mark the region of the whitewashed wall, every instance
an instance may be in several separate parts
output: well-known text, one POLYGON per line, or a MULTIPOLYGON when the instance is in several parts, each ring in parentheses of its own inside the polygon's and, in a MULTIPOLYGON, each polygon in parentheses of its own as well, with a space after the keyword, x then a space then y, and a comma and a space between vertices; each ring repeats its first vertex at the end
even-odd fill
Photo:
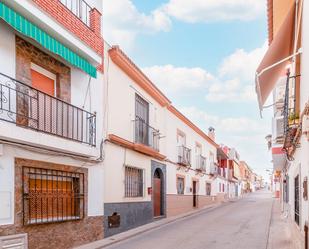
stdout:
MULTIPOLYGON (((96 131, 97 139, 97 147, 92 147, 87 145, 50 135, 16 126, 15 124, 0 120, 0 139, 2 139, 34 145, 43 148, 50 149, 98 158, 100 154, 99 146, 103 135, 103 75, 98 72, 98 79, 91 79, 90 89, 88 95, 86 95, 89 76, 85 73, 78 69, 71 67, 71 94, 72 104, 79 107, 83 107, 85 98, 85 110, 94 112, 97 111, 97 127, 96 131)), ((0 154, 0 225, 13 223, 14 205, 14 158, 17 157, 71 165, 74 166, 83 166, 88 168, 89 179, 88 184, 88 210, 90 216, 103 215, 104 175, 102 164, 89 165, 81 161, 70 159, 66 157, 59 157, 31 152, 6 145, 2 145, 3 150, 0 154)), ((12 77, 16 79, 15 33, 4 22, 0 21, 0 72, 12 77)))

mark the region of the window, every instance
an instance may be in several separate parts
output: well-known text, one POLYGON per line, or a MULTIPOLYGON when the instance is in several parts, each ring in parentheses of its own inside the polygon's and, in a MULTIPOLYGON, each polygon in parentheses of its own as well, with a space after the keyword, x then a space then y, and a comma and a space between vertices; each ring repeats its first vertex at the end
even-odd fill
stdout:
POLYGON ((56 75, 45 69, 33 63, 31 63, 31 72, 32 86, 37 89, 43 92, 52 96, 56 96, 56 75))
POLYGON ((211 195, 211 183, 206 183, 206 195, 209 196, 211 195))
POLYGON ((149 103, 143 99, 143 98, 136 94, 135 97, 135 141, 143 144, 148 145, 149 141, 149 127, 148 129, 149 123, 149 103))
POLYGON ((181 176, 178 176, 177 179, 177 194, 182 194, 182 195, 184 194, 185 182, 185 178, 181 176))
POLYGON ((186 144, 186 137, 185 133, 179 130, 177 130, 177 145, 180 146, 185 146, 186 144))
POLYGON ((125 197, 143 197, 143 170, 138 168, 127 166, 125 166, 125 197))
POLYGON ((81 173, 69 172, 56 170, 35 168, 23 167, 23 215, 25 225, 32 224, 36 224, 56 222, 71 220, 77 220, 83 218, 84 214, 84 175, 81 173))

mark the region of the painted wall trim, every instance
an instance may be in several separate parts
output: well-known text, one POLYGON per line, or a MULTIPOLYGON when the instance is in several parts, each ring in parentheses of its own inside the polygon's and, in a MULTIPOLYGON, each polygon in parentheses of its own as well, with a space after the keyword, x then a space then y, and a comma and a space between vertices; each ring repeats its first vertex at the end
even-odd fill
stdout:
POLYGON ((120 68, 133 80, 143 89, 151 96, 162 106, 167 106, 171 104, 171 102, 150 80, 132 61, 118 46, 114 46, 109 50, 109 54, 113 62, 120 68))
POLYGON ((124 147, 138 152, 155 158, 161 161, 163 161, 166 157, 166 156, 161 154, 157 151, 148 146, 141 144, 131 142, 118 136, 113 134, 109 134, 108 136, 108 140, 113 143, 117 144, 124 147))
POLYGON ((178 110, 173 106, 171 105, 167 107, 167 109, 182 121, 186 124, 203 138, 209 142, 211 144, 217 148, 219 148, 219 145, 216 143, 207 135, 199 128, 185 116, 178 110))

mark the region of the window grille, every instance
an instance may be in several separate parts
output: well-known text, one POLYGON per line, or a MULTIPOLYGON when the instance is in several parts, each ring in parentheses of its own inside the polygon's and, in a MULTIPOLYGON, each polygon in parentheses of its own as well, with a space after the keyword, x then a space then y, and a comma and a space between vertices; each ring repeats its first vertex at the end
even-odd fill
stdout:
POLYGON ((136 167, 125 166, 125 197, 143 197, 143 184, 144 186, 143 179, 143 171, 142 169, 134 168, 136 167))
POLYGON ((37 168, 23 167, 22 172, 23 170, 23 219, 24 225, 47 223, 58 222, 72 220, 78 220, 84 218, 84 209, 85 205, 84 200, 84 174, 82 173, 69 172, 56 170, 37 168))

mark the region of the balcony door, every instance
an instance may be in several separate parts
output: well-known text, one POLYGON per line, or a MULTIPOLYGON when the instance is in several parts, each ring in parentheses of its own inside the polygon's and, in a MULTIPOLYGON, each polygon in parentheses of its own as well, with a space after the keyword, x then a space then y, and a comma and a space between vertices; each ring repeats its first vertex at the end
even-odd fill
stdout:
POLYGON ((149 132, 148 128, 149 120, 149 103, 141 97, 140 96, 136 94, 135 97, 135 141, 139 143, 141 143, 147 145, 149 144, 149 132))
POLYGON ((32 63, 31 66, 31 77, 32 87, 38 90, 36 97, 36 101, 31 101, 30 108, 29 113, 30 111, 30 125, 35 127, 40 130, 46 131, 51 133, 55 133, 54 128, 52 122, 53 110, 57 107, 52 103, 56 101, 52 98, 56 96, 56 75, 49 71, 37 65, 32 63))

